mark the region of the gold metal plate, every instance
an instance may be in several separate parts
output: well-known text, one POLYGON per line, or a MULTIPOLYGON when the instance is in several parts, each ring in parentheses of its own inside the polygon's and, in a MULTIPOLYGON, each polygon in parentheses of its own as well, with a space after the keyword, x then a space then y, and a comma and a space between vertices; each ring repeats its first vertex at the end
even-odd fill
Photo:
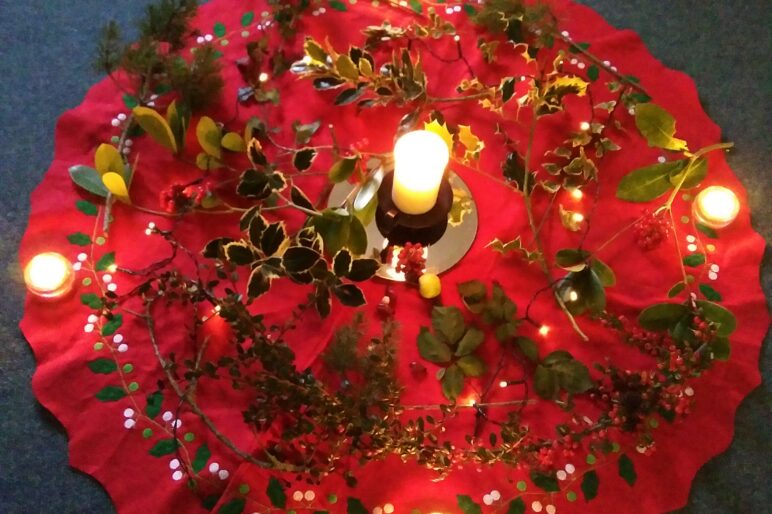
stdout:
MULTIPOLYGON (((425 248, 426 272, 439 274, 451 268, 463 258, 473 243, 478 229, 478 215, 477 208, 467 184, 457 175, 450 171, 448 178, 454 194, 453 204, 449 214, 448 226, 444 234, 438 242, 425 248)), ((340 207, 349 202, 356 211, 364 211, 368 205, 372 208, 371 202, 377 201, 377 191, 385 172, 380 167, 371 173, 367 182, 356 191, 354 185, 344 181, 335 185, 329 196, 328 207, 340 207)), ((387 242, 376 226, 374 216, 365 226, 368 245, 366 255, 380 254, 387 242)), ((385 263, 375 275, 393 281, 405 281, 404 273, 397 273, 392 263, 385 263)))

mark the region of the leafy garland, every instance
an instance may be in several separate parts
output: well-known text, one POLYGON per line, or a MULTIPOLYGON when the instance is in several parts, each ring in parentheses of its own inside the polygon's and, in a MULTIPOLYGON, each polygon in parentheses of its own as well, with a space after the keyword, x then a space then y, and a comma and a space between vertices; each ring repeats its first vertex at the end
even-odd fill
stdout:
MULTIPOLYGON (((338 331, 324 355, 324 371, 298 370, 286 338, 311 308, 324 318, 331 312, 333 297, 346 306, 362 306, 366 299, 356 283, 371 279, 381 262, 365 256, 367 212, 357 212, 350 203, 325 209, 299 186, 322 151, 335 159, 327 173, 330 183, 363 179, 391 156, 333 144, 309 145, 323 122, 292 125, 296 147, 281 146, 273 137, 278 130, 253 117, 242 128, 199 115, 194 129, 201 151, 191 155, 185 141, 195 112, 219 97, 222 84, 218 54, 211 44, 200 45, 189 63, 181 54, 197 4, 189 0, 165 0, 147 10, 138 45, 123 46, 116 26, 109 25, 100 44, 98 64, 125 93, 124 100, 133 110, 118 141, 98 147, 93 167, 76 165, 69 171, 76 185, 106 199, 102 229, 108 230, 114 200, 159 216, 181 217, 191 213, 240 214, 241 239, 216 237, 199 253, 185 248, 170 231, 147 227, 169 243, 173 255, 142 270, 116 269, 142 279, 139 285, 123 296, 106 289, 80 297, 97 314, 102 337, 116 333, 127 313, 144 322, 165 380, 147 399, 146 416, 151 423, 169 389, 181 408, 196 414, 212 434, 245 461, 273 471, 296 473, 316 481, 341 470, 349 485, 357 484, 350 463, 377 460, 395 453, 445 475, 460 463, 525 467, 538 490, 559 492, 558 462, 581 451, 589 454, 580 486, 586 501, 597 495, 598 477, 591 465, 618 450, 618 433, 635 433, 641 452, 653 451, 657 415, 671 422, 690 411, 689 381, 729 355, 729 340, 737 322, 711 288, 698 288, 705 300, 697 299, 694 277, 685 269, 705 264, 693 255, 682 259, 676 242, 683 279, 668 293, 685 301, 654 304, 640 314, 637 325, 607 310, 605 289, 615 285, 614 271, 597 256, 625 230, 635 230, 645 250, 676 234, 672 206, 679 193, 698 186, 709 172, 705 154, 730 147, 725 143, 690 152, 686 141, 676 138, 675 119, 651 99, 635 77, 623 76, 589 52, 589 46, 560 33, 549 9, 508 1, 488 1, 481 7, 463 6, 474 22, 488 30, 477 46, 487 62, 495 62, 498 49, 507 44, 519 50, 530 74, 502 77, 497 85, 477 80, 459 44, 456 62, 467 67, 470 77, 459 83, 455 98, 430 97, 421 59, 434 58, 431 42, 457 36, 454 25, 438 16, 430 3, 413 2, 406 8, 419 20, 400 27, 389 24, 365 28, 363 46, 342 51, 306 37, 302 55, 292 55, 290 41, 310 5, 270 2, 274 30, 283 43, 271 46, 269 33, 248 45, 248 55, 238 63, 245 85, 239 93, 239 103, 279 104, 279 91, 270 87, 270 78, 291 71, 320 91, 335 90, 334 105, 356 104, 361 109, 395 106, 409 107, 399 132, 423 125, 439 133, 456 151, 454 161, 474 173, 485 144, 466 126, 445 118, 441 106, 455 102, 473 102, 501 117, 497 132, 510 152, 501 166, 504 182, 524 198, 534 247, 517 240, 490 242, 493 251, 515 254, 541 267, 547 282, 522 313, 499 285, 472 281, 456 286, 466 310, 438 305, 432 309, 432 325, 421 329, 417 342, 421 357, 439 366, 437 375, 449 404, 414 406, 400 404, 401 387, 395 379, 397 327, 386 308, 380 335, 370 336, 362 315, 338 331), (602 157, 621 148, 612 138, 622 128, 620 108, 634 110, 636 128, 651 146, 679 153, 684 157, 632 171, 620 182, 616 197, 632 202, 650 202, 670 193, 662 205, 626 226, 592 251, 583 247, 592 223, 559 205, 559 217, 567 231, 583 232, 579 247, 558 250, 553 262, 566 273, 557 278, 539 236, 559 191, 593 191, 596 204, 602 157), (576 318, 584 315, 599 321, 656 362, 654 368, 638 372, 595 363, 596 375, 564 349, 541 356, 536 342, 522 334, 522 323, 540 326, 529 314, 531 302, 548 290, 578 335, 586 338, 576 318), (202 176, 189 184, 175 184, 161 194, 161 210, 131 203, 130 187, 139 165, 126 159, 126 138, 144 132, 202 176), (242 416, 247 426, 266 437, 260 453, 245 452, 223 434, 195 400, 196 386, 206 379, 223 379, 252 398, 242 416), (593 113, 591 121, 547 154, 541 170, 534 167, 533 140, 539 122, 563 111, 567 97, 587 98, 593 113), (308 298, 283 325, 270 325, 249 306, 282 277, 308 287, 308 298), (164 352, 156 332, 156 311, 173 303, 190 313, 195 354, 185 359, 164 352), (522 411, 533 402, 530 387, 539 398, 556 403, 569 414, 552 439, 533 435, 522 421, 522 411), (231 327, 231 351, 210 360, 201 311, 213 311, 231 327), (474 409, 477 422, 464 447, 442 435, 463 409, 474 409), (498 365, 491 371, 479 354, 488 327, 500 344, 498 365), (459 401, 467 376, 486 380, 474 403, 459 401), (497 387, 522 387, 522 399, 489 403, 488 395, 497 387), (591 61, 584 78, 562 70, 570 54, 591 61), (295 232, 273 215, 289 208, 306 218, 295 232), (524 149, 506 133, 510 122, 527 126, 529 137, 524 149), (597 413, 594 420, 579 413, 573 400, 580 395, 590 401, 597 413), (595 102, 593 86, 604 73, 611 100, 595 102), (501 370, 513 362, 523 370, 519 380, 499 381, 501 370), (198 272, 190 277, 174 267, 179 253, 191 261, 198 272), (535 195, 549 195, 549 206, 539 219, 533 206, 535 195), (508 117, 503 108, 516 103, 519 119, 508 117), (155 105, 168 97, 165 114, 155 105)), ((219 493, 199 475, 208 457, 208 449, 192 457, 176 431, 149 450, 153 456, 177 454, 193 488, 212 506, 219 493)), ((271 478, 267 492, 273 507, 285 507, 284 480, 271 478)), ((96 395, 101 401, 117 401, 127 395, 120 386, 107 386, 96 395)), ((636 476, 629 457, 618 458, 620 475, 632 486, 636 476)), ((112 253, 91 264, 94 273, 115 267, 112 253)), ((115 373, 108 359, 89 363, 94 373, 115 373)), ((463 512, 479 512, 479 506, 467 496, 458 497, 463 512)), ((521 512, 522 496, 510 501, 510 512, 521 512)))

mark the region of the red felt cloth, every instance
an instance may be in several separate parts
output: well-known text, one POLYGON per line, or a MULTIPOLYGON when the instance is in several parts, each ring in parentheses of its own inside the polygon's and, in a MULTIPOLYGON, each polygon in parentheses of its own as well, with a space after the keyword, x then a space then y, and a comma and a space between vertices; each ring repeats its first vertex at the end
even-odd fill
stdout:
MULTIPOLYGON (((143 325, 129 314, 120 330, 129 351, 114 354, 120 363, 134 366, 119 378, 92 373, 85 364, 109 351, 94 351, 97 334, 83 332, 90 310, 78 302, 77 295, 97 289, 81 284, 73 297, 53 304, 28 299, 22 327, 39 363, 32 385, 38 398, 61 422, 69 434, 72 465, 94 476, 106 487, 119 512, 199 512, 204 510, 184 482, 172 479, 171 456, 153 458, 147 451, 162 434, 172 435, 170 424, 159 416, 129 429, 123 427, 126 408, 141 412, 160 375, 143 325), (135 381, 139 388, 118 402, 98 402, 93 394, 109 383, 127 387, 135 381), (155 434, 146 440, 140 432, 150 426, 155 434)), ((597 467, 601 485, 598 498, 586 505, 579 490, 579 477, 586 467, 583 454, 566 460, 578 469, 562 492, 549 497, 530 484, 523 500, 556 506, 559 512, 663 512, 683 506, 696 471, 731 442, 735 409, 760 380, 756 360, 769 321, 757 275, 765 243, 751 228, 748 209, 744 206, 736 223, 721 232, 707 263, 721 267, 717 281, 708 281, 706 266, 700 279, 719 290, 739 321, 731 340, 731 360, 720 363, 693 384, 697 403, 688 419, 656 430, 657 452, 651 457, 638 454, 625 437, 618 440, 635 465, 638 481, 632 489, 618 477, 614 458, 597 467), (565 490, 575 491, 580 498, 574 503, 566 501, 565 490)), ((320 486, 294 485, 287 490, 287 509, 345 512, 347 496, 359 498, 369 510, 392 503, 397 512, 457 512, 456 494, 466 494, 482 506, 485 495, 496 489, 502 498, 482 512, 504 512, 508 501, 522 494, 513 486, 525 474, 501 468, 479 470, 472 467, 455 471, 445 481, 435 482, 432 472, 392 459, 355 470, 360 486, 351 490, 338 478, 330 478, 320 486), (314 501, 292 498, 313 490, 314 501), (329 492, 340 498, 336 504, 328 501, 329 492)), ((91 89, 82 105, 62 115, 57 128, 55 158, 41 185, 32 193, 30 222, 19 253, 22 264, 40 250, 56 250, 75 260, 81 249, 68 244, 66 235, 76 232, 98 235, 91 218, 74 209, 80 197, 66 171, 74 164, 91 164, 95 148, 118 132, 109 121, 125 109, 116 86, 105 80, 91 89)), ((563 0, 551 1, 561 25, 575 41, 590 42, 594 54, 639 77, 654 99, 676 117, 678 134, 695 149, 720 141, 720 130, 701 109, 693 81, 684 74, 668 69, 650 55, 634 32, 615 30, 591 9, 563 0)), ((489 179, 463 168, 456 169, 470 187, 479 207, 480 229, 471 251, 459 265, 443 275, 443 303, 458 304, 454 284, 468 279, 498 280, 521 308, 545 281, 540 271, 514 257, 502 257, 485 247, 494 238, 508 239, 529 233, 522 198, 489 179)), ((399 119, 407 110, 380 107, 357 114, 355 106, 332 108, 332 98, 288 74, 276 83, 281 92, 281 106, 269 116, 270 125, 284 128, 278 139, 291 144, 291 121, 333 123, 341 146, 361 141, 369 151, 389 151, 399 119)), ((161 238, 142 235, 149 220, 171 229, 193 249, 215 235, 236 234, 234 217, 190 217, 176 223, 119 205, 107 242, 93 247, 93 258, 114 250, 121 267, 139 269, 168 254, 161 238)), ((667 289, 681 278, 671 240, 656 252, 640 253, 628 231, 601 256, 617 272, 618 284, 609 290, 609 308, 632 317, 645 305, 664 300, 667 289)), ((637 134, 631 117, 622 111, 620 118, 628 131, 615 137, 624 150, 606 157, 600 169, 601 199, 586 246, 592 248, 640 214, 639 206, 615 200, 614 191, 622 174, 655 161, 662 152, 648 148, 637 134)), ((194 25, 205 35, 220 21, 228 29, 225 38, 214 38, 222 52, 227 87, 221 103, 209 113, 218 121, 232 118, 237 88, 243 85, 234 64, 258 29, 263 3, 253 0, 217 0, 204 5, 194 25), (241 15, 253 9, 257 15, 242 37, 241 15)), ((213 453, 201 475, 204 486, 219 492, 227 485, 220 506, 244 493, 243 483, 251 487, 244 512, 264 512, 269 502, 264 490, 269 474, 250 465, 239 465, 233 454, 205 430, 196 417, 183 411, 178 436, 190 431, 196 438, 182 450, 191 454, 205 441, 213 453)), ((568 349, 583 362, 610 360, 632 368, 652 365, 597 324, 581 318, 580 323, 592 340, 582 344, 546 296, 535 304, 530 315, 553 328, 545 339, 526 326, 523 332, 539 340, 541 355, 557 348, 568 349)), ((429 378, 419 381, 411 376, 407 363, 419 359, 414 341, 420 326, 428 324, 428 305, 413 292, 401 287, 395 314, 401 324, 400 379, 406 386, 405 404, 439 402, 441 395, 430 364, 429 378)), ((360 3, 341 13, 328 6, 321 16, 305 18, 298 31, 329 39, 337 47, 363 43, 359 28, 388 19, 397 24, 412 18, 408 12, 360 3)), ((157 209, 158 191, 174 182, 196 178, 198 171, 178 162, 147 137, 136 139, 130 159, 139 158, 139 172, 131 191, 135 203, 157 209)), ((198 401, 229 437, 242 448, 254 448, 255 440, 242 424, 236 398, 226 397, 227 388, 209 382, 199 390, 198 401)), ((298 356, 298 367, 315 366, 334 328, 351 315, 351 311, 337 306, 327 321, 308 314, 290 340, 298 356)), ((505 149, 497 144, 491 114, 466 104, 446 108, 445 118, 470 126, 487 143, 479 168, 497 177, 505 149)), ((523 73, 502 58, 492 67, 480 61, 474 28, 462 12, 448 15, 457 24, 467 57, 481 78, 523 73)), ((546 123, 536 136, 536 158, 588 116, 586 102, 572 102, 567 112, 546 123)), ((186 353, 185 312, 159 308, 159 339, 164 352, 186 353)), ((448 66, 424 54, 431 95, 448 97, 465 72, 463 65, 448 66)), ((271 317, 282 319, 304 294, 302 288, 283 282, 257 308, 271 317)), ((745 192, 721 155, 711 154, 707 184, 721 184, 737 192, 745 206, 745 192)), ((563 417, 557 409, 545 405, 525 410, 525 419, 536 432, 547 430, 563 417)), ((548 254, 577 242, 579 236, 565 232, 554 216, 544 229, 548 254)), ((374 281, 364 285, 370 314, 385 291, 383 282, 374 281)), ((448 38, 432 46, 439 56, 455 56, 454 42, 448 38)), ((557 200, 573 211, 589 209, 589 198, 579 201, 561 196, 557 200)), ((699 236, 691 224, 678 225, 679 243, 685 253, 687 235, 699 236)), ((117 272, 118 293, 129 291, 137 280, 117 272)), ((470 432, 475 420, 470 412, 457 420, 457 430, 470 432)), ((242 122, 261 111, 252 106, 238 112, 242 122)), ((688 214, 688 202, 675 203, 676 219, 688 214)), ((177 405, 167 395, 162 411, 175 412, 177 405)), ((317 144, 330 142, 330 132, 322 128, 317 144)), ((320 156, 314 169, 326 170, 330 160, 320 156)), ((495 394, 493 401, 517 396, 517 391, 495 394)), ((525 142, 526 134, 513 128, 510 137, 525 142)), ((318 188, 313 179, 304 179, 303 188, 318 188)), ((209 326, 215 336, 223 327, 209 326)))

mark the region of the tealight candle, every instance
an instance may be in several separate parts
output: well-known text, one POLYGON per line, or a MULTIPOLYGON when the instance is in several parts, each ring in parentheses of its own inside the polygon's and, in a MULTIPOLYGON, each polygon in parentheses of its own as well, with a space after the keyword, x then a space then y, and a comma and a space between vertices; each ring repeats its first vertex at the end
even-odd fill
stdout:
POLYGON ((395 167, 392 194, 392 199, 399 210, 404 213, 414 215, 423 214, 431 210, 437 202, 438 193, 449 158, 449 151, 446 142, 436 133, 423 130, 410 132, 400 137, 395 144, 394 155, 394 163, 395 167))
POLYGON ((714 229, 719 229, 727 226, 735 220, 740 210, 740 203, 738 197, 730 190, 724 187, 718 186, 711 186, 700 192, 695 199, 693 205, 693 213, 696 221, 714 229))
POLYGON ((74 283, 74 274, 72 264, 63 255, 53 252, 46 252, 34 256, 27 264, 24 269, 24 280, 30 293, 42 299, 53 299, 62 297, 71 291, 74 283))

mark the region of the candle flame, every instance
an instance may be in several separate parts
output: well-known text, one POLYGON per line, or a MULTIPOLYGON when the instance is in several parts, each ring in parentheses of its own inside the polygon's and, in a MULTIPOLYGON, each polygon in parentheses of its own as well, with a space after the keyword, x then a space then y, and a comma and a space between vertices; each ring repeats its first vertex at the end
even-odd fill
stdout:
POLYGON ((41 296, 48 297, 59 296, 67 292, 72 281, 73 275, 71 263, 63 255, 53 252, 46 252, 34 256, 27 264, 24 271, 24 279, 30 291, 41 296))

